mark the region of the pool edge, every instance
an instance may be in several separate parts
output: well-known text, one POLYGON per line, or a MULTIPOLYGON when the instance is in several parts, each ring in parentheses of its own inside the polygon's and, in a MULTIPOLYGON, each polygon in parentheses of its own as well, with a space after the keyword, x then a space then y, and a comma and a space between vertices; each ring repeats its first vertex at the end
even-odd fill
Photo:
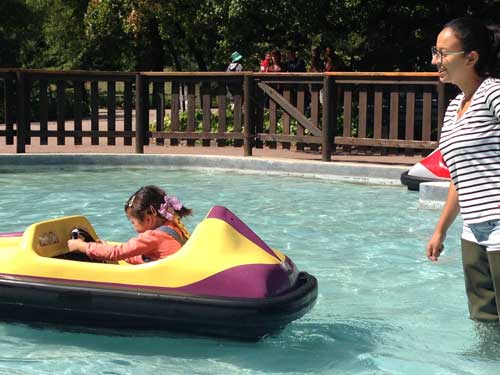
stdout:
POLYGON ((54 164, 98 166, 103 165, 158 165, 180 169, 204 169, 237 171, 241 173, 262 173, 276 175, 285 175, 311 177, 321 179, 331 179, 364 184, 390 185, 401 186, 400 179, 401 174, 406 170, 408 166, 372 164, 351 162, 330 162, 295 160, 271 158, 181 154, 183 155, 161 154, 54 154, 0 154, 0 167, 9 166, 50 165, 54 164))

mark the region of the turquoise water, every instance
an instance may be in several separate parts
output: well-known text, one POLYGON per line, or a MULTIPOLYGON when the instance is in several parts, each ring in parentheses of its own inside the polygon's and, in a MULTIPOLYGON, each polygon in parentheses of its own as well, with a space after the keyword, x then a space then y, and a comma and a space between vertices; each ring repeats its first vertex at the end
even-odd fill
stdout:
POLYGON ((196 213, 185 222, 191 230, 201 220, 212 205, 226 205, 250 226, 271 246, 282 250, 294 260, 298 267, 316 275, 320 287, 317 305, 308 315, 290 325, 279 335, 268 337, 257 343, 243 343, 218 339, 165 334, 85 332, 49 327, 34 327, 22 324, 0 323, 0 374, 323 374, 497 374, 500 362, 500 330, 497 325, 478 325, 468 319, 459 249, 460 222, 455 223, 448 236, 445 253, 439 263, 428 262, 424 254, 424 247, 438 216, 438 211, 418 210, 418 195, 398 187, 377 187, 290 177, 245 175, 236 173, 179 171, 161 169, 108 167, 94 168, 68 166, 17 169, 0 168, 0 232, 23 230, 32 222, 64 215, 83 214, 89 218, 102 238, 124 241, 135 234, 123 213, 123 203, 141 185, 156 184, 179 196, 196 213))

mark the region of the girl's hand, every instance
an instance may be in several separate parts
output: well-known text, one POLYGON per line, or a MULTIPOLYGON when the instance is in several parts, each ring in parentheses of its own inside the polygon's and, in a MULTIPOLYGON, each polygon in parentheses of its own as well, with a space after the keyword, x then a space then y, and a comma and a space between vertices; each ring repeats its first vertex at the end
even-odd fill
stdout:
POLYGON ((68 248, 70 252, 77 251, 84 252, 85 250, 86 244, 83 240, 79 239, 71 239, 67 241, 68 248))

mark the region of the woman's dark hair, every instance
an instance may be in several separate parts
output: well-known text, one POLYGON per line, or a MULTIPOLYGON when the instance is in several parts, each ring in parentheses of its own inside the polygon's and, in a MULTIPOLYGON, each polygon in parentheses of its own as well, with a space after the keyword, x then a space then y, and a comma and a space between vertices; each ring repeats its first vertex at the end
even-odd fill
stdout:
POLYGON ((312 49, 310 64, 310 71, 317 72, 322 72, 324 67, 322 66, 324 65, 322 60, 320 56, 321 52, 319 47, 314 47, 316 48, 312 49))
POLYGON ((277 49, 275 49, 271 51, 271 56, 279 58, 281 58, 281 51, 277 49))
POLYGON ((500 27, 493 25, 488 26, 480 20, 472 17, 462 17, 451 20, 442 28, 448 28, 452 29, 456 36, 461 42, 463 50, 467 53, 474 51, 478 52, 479 58, 475 66, 475 69, 479 76, 484 77, 488 76, 499 77, 500 73, 500 27))
MULTIPOLYGON (((124 208, 126 213, 139 220, 143 220, 146 214, 151 213, 158 213, 160 206, 164 203, 165 191, 158 187, 153 185, 152 185, 142 187, 133 194, 127 201, 124 208)), ((183 217, 191 214, 192 210, 183 206, 180 211, 176 211, 179 216, 183 217)))

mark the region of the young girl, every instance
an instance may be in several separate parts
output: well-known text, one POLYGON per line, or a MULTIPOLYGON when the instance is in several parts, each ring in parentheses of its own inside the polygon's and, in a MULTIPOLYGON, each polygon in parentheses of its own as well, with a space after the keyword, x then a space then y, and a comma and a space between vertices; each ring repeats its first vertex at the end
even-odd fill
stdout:
POLYGON ((177 252, 189 237, 189 233, 180 218, 191 214, 191 209, 185 208, 176 196, 170 196, 163 190, 155 186, 144 186, 130 197, 125 205, 125 212, 135 229, 139 233, 138 237, 131 239, 127 242, 119 245, 111 245, 104 242, 93 242, 87 243, 80 239, 72 239, 68 241, 68 247, 70 251, 77 251, 85 253, 91 258, 99 260, 109 260, 113 261, 122 260, 132 264, 139 264, 160 259, 177 252))

